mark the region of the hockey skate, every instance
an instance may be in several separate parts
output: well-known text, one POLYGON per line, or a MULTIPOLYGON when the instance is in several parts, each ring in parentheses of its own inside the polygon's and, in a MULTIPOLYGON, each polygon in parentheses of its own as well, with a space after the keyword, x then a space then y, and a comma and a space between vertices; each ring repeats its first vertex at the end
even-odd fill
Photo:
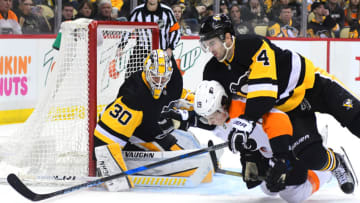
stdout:
POLYGON ((354 192, 355 184, 357 185, 358 181, 355 173, 353 169, 350 161, 343 147, 340 148, 343 150, 343 154, 336 153, 334 152, 337 162, 338 160, 338 164, 337 168, 332 171, 333 175, 335 176, 342 191, 347 194, 350 194, 354 192))

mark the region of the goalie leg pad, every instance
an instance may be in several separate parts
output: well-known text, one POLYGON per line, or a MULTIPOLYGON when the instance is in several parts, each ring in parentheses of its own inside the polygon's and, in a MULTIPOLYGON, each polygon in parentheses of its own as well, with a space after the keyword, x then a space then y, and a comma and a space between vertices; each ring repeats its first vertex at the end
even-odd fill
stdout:
POLYGON ((178 130, 174 130, 171 134, 177 139, 177 144, 181 146, 184 149, 200 149, 201 147, 200 143, 193 133, 189 131, 178 130))
MULTIPOLYGON (((123 172, 128 170, 123 158, 121 149, 119 143, 112 143, 114 144, 100 146, 95 148, 95 153, 97 161, 97 171, 101 177, 106 177, 114 174, 123 172)), ((108 190, 112 192, 124 191, 134 187, 134 184, 128 176, 127 176, 105 182, 105 185, 108 190)))

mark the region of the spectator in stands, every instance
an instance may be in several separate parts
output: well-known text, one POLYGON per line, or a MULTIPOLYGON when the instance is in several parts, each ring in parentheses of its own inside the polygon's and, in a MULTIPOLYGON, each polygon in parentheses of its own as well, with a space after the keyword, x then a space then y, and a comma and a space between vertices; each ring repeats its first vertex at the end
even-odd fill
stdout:
POLYGON ((112 5, 110 0, 101 0, 98 5, 98 9, 97 14, 94 19, 96 20, 109 21, 115 20, 112 16, 112 5))
POLYGON ((212 6, 211 5, 207 7, 203 4, 199 4, 199 5, 195 7, 197 11, 198 15, 198 19, 199 25, 201 21, 206 18, 209 9, 212 9, 212 6))
MULTIPOLYGON (((116 13, 116 18, 117 18, 118 14, 122 8, 124 4, 124 1, 122 0, 111 0, 111 1, 113 12, 114 15, 116 13)), ((114 17, 115 17, 115 16, 112 16, 114 17)))
POLYGON ((335 20, 331 18, 330 14, 328 9, 325 9, 324 4, 325 3, 319 2, 314 2, 311 6, 311 10, 314 15, 314 17, 308 24, 307 29, 307 36, 309 37, 316 38, 320 37, 321 38, 331 38, 335 37, 334 33, 332 32, 340 30, 339 29, 339 25, 335 22, 335 20))
POLYGON ((231 0, 231 2, 229 3, 231 3, 230 7, 234 6, 235 5, 241 5, 242 3, 242 1, 238 0, 231 0))
POLYGON ((186 24, 182 17, 182 13, 183 11, 181 6, 179 5, 181 4, 175 4, 171 7, 172 9, 175 17, 180 26, 180 31, 182 36, 187 36, 192 34, 191 31, 190 27, 186 24))
POLYGON ((74 18, 74 9, 75 9, 73 5, 69 2, 65 2, 62 6, 62 22, 64 21, 73 20, 74 18))
POLYGON ((229 15, 229 5, 227 1, 225 0, 221 0, 220 3, 220 13, 222 13, 228 15, 229 15))
POLYGON ((197 11, 195 3, 193 3, 193 0, 188 0, 186 1, 185 2, 185 8, 183 12, 183 18, 186 19, 192 19, 197 21, 198 24, 199 15, 198 10, 197 11))
POLYGON ((359 28, 360 12, 360 0, 349 0, 349 4, 345 9, 344 13, 345 15, 345 21, 344 25, 346 26, 350 26, 350 27, 352 30, 357 29, 359 28))
MULTIPOLYGON (((344 23, 345 19, 344 10, 340 5, 338 0, 328 0, 325 6, 328 10, 329 10, 331 18, 335 20, 336 22, 340 27, 341 30, 344 26, 344 23)), ((335 36, 338 37, 339 37, 339 32, 335 32, 335 36)))
POLYGON ((234 4, 230 9, 230 17, 233 24, 233 28, 235 32, 235 35, 244 34, 253 34, 254 32, 254 30, 250 23, 248 21, 244 21, 242 17, 242 14, 240 6, 236 4, 234 4))
POLYGON ((123 5, 120 10, 118 14, 118 17, 122 18, 123 19, 125 20, 123 21, 127 21, 127 20, 130 14, 131 9, 130 8, 130 1, 132 0, 123 0, 123 5))
POLYGON ((184 11, 186 7, 186 3, 185 2, 187 1, 183 0, 176 0, 177 3, 174 4, 179 4, 182 10, 183 11, 184 11))
POLYGON ((199 20, 199 16, 198 12, 196 8, 192 2, 192 0, 179 0, 178 3, 181 6, 182 10, 182 18, 186 25, 190 27, 191 33, 194 34, 198 33, 200 29, 199 20))
POLYGON ((293 15, 291 7, 288 5, 284 5, 280 7, 280 14, 278 18, 274 21, 270 21, 268 29, 267 32, 267 36, 274 37, 298 37, 299 35, 300 25, 297 21, 293 21, 293 15))
POLYGON ((297 23, 300 23, 301 17, 301 5, 296 1, 298 0, 277 0, 279 1, 275 1, 275 2, 271 8, 269 13, 268 14, 269 19, 272 21, 277 21, 280 15, 281 9, 284 6, 289 6, 292 10, 293 15, 292 16, 293 21, 297 21, 297 23))
MULTIPOLYGON (((207 7, 211 5, 213 5, 213 4, 215 0, 199 0, 201 1, 197 0, 198 3, 197 4, 201 3, 202 4, 206 6, 207 7)), ((220 0, 216 0, 218 1, 220 0)))
POLYGON ((215 15, 214 14, 214 12, 213 5, 210 5, 206 7, 206 10, 204 14, 203 12, 203 15, 201 16, 200 25, 201 23, 201 22, 207 18, 209 16, 215 15))
POLYGON ((269 21, 269 19, 268 19, 263 6, 260 1, 261 0, 249 0, 248 5, 247 5, 251 12, 254 17, 254 19, 252 20, 252 24, 254 28, 257 25, 267 25, 269 21))
POLYGON ((79 6, 78 8, 78 12, 75 17, 75 19, 82 18, 90 18, 90 19, 94 17, 93 15, 94 11, 92 4, 92 3, 89 2, 91 1, 83 0, 79 6))
POLYGON ((278 18, 280 14, 280 10, 282 6, 287 5, 288 5, 290 0, 275 0, 268 13, 269 20, 272 21, 276 21, 278 18))
POLYGON ((33 6, 33 1, 31 0, 20 0, 19 9, 20 10, 19 17, 19 23, 21 27, 23 34, 38 34, 51 33, 51 28, 50 24, 46 18, 41 14, 41 7, 39 6, 33 6))
POLYGON ((18 22, 18 18, 15 13, 11 10, 10 9, 12 5, 12 0, 0 0, 0 34, 22 34, 21 28, 18 22))
MULTIPOLYGON (((74 19, 74 9, 73 4, 70 4, 72 3, 65 1, 67 2, 63 2, 62 7, 62 17, 61 22, 72 20, 74 19)), ((52 29, 52 32, 54 32, 55 26, 55 15, 53 18, 49 19, 50 24, 52 29)))

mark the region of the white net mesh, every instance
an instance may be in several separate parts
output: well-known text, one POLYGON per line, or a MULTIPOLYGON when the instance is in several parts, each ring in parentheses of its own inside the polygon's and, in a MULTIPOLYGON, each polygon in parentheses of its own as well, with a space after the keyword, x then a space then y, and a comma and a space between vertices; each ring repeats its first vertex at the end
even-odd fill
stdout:
POLYGON ((151 30, 140 26, 127 26, 115 24, 97 24, 97 42, 89 42, 89 19, 63 23, 61 29, 62 36, 60 48, 55 65, 47 79, 46 90, 42 94, 34 111, 27 121, 13 134, 9 136, 9 140, 0 144, 0 166, 10 168, 9 172, 14 173, 26 180, 30 180, 53 183, 52 176, 89 176, 89 155, 92 151, 92 147, 89 147, 89 140, 93 135, 89 131, 89 104, 93 98, 89 98, 89 83, 95 76, 97 80, 97 110, 99 114, 103 107, 115 99, 119 88, 126 76, 142 68, 144 57, 152 50, 151 30), (89 51, 91 46, 96 46, 97 57, 96 64, 89 64, 89 51), (97 75, 89 76, 89 67, 97 67, 97 75), (148 39, 145 46, 143 41, 140 47, 140 39, 148 39))

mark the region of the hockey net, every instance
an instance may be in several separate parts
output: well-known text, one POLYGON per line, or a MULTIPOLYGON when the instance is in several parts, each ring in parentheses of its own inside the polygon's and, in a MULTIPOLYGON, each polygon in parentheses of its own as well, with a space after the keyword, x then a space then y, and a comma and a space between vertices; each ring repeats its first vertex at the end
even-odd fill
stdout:
POLYGON ((41 95, 39 101, 32 114, 25 123, 10 136, 8 140, 0 145, 0 164, 2 180, 5 180, 7 174, 14 173, 29 183, 60 183, 56 180, 76 179, 95 175, 95 168, 93 158, 93 133, 98 115, 106 105, 116 98, 118 90, 124 79, 136 71, 141 70, 144 58, 152 49, 156 49, 158 45, 158 25, 153 23, 110 22, 104 21, 95 21, 82 19, 63 23, 61 27, 61 42, 59 51, 56 57, 56 62, 47 77, 45 90, 41 95))

